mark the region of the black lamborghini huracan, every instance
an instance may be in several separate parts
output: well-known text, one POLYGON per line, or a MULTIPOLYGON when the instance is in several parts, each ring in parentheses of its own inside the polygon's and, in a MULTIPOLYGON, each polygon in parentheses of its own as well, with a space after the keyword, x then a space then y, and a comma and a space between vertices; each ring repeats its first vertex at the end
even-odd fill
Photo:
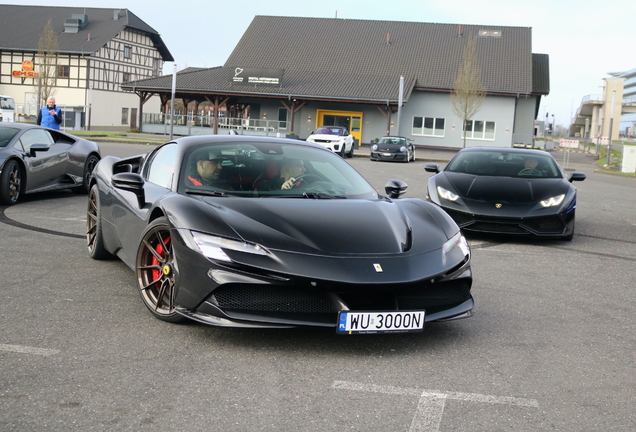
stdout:
POLYGON ((400 198, 408 186, 402 181, 389 180, 383 197, 342 158, 322 146, 297 140, 233 135, 178 138, 145 155, 123 159, 107 156, 97 166, 92 177, 87 210, 87 239, 89 255, 98 260, 115 255, 136 272, 139 292, 147 308, 159 319, 175 322, 188 318, 211 325, 242 327, 270 327, 311 326, 334 327, 340 334, 421 331, 425 322, 470 317, 474 303, 471 293, 472 277, 469 246, 452 219, 437 206, 418 199, 400 198), (290 179, 290 166, 297 170, 290 179))
POLYGON ((577 172, 567 175, 547 151, 529 149, 476 147, 459 150, 441 173, 438 164, 426 164, 425 171, 437 173, 428 179, 427 198, 445 210, 464 231, 559 238, 572 241, 574 233, 577 189, 571 182, 585 180, 585 174, 577 172))
POLYGON ((77 193, 88 193, 88 181, 93 169, 101 157, 97 143, 58 131, 31 124, 11 123, 0 123, 0 204, 11 205, 17 203, 20 197, 25 194, 70 188, 77 193))

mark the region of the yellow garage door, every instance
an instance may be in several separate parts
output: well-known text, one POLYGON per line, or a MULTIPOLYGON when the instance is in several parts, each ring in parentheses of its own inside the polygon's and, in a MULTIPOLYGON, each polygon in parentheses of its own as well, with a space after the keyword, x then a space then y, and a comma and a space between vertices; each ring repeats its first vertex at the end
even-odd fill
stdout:
POLYGON ((316 116, 317 121, 316 126, 338 126, 347 128, 351 134, 357 141, 359 143, 361 142, 362 112, 337 111, 331 110, 317 110, 316 116))

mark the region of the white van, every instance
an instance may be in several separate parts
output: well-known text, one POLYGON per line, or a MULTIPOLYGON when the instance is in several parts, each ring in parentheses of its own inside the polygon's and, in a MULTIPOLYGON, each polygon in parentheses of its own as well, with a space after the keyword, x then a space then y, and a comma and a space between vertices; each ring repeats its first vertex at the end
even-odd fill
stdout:
POLYGON ((0 95, 0 122, 15 122, 15 103, 13 98, 9 96, 0 95))

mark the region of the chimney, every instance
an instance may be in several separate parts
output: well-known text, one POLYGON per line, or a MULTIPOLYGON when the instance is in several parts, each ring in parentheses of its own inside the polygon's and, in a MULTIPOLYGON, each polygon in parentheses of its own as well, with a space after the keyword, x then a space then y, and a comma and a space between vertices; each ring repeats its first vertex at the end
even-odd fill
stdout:
POLYGON ((72 14, 71 18, 66 18, 64 25, 64 33, 76 33, 80 30, 84 28, 88 23, 88 18, 86 14, 72 14))
POLYGON ((386 38, 386 43, 389 44, 391 43, 391 40, 390 33, 387 33, 386 38))
POLYGON ((463 37, 462 28, 462 26, 460 25, 458 25, 458 32, 457 37, 459 38, 463 37))
POLYGON ((117 10, 114 10, 113 16, 113 20, 119 20, 120 16, 120 14, 121 10, 119 9, 115 9, 117 10))

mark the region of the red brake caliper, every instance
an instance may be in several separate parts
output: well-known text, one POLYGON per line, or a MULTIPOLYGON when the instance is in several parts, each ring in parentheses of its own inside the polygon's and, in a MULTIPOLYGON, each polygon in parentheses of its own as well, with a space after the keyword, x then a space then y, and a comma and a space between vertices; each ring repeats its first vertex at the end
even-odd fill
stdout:
MULTIPOLYGON (((170 241, 170 237, 167 237, 164 243, 158 243, 154 250, 161 256, 164 257, 164 245, 167 246, 170 241)), ((151 272, 153 280, 159 280, 162 275, 162 270, 152 269, 151 272)), ((153 254, 152 258, 151 263, 154 267, 159 265, 159 261, 153 254)), ((161 282, 159 281, 154 285, 158 288, 161 286, 161 282)))

